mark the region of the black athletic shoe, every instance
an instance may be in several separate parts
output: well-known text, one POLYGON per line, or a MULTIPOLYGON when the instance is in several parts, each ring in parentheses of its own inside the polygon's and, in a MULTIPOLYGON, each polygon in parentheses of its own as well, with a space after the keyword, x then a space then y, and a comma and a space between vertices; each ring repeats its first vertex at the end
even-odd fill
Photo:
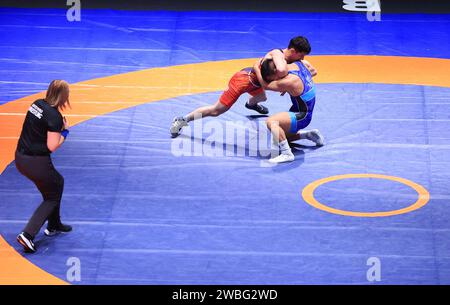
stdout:
POLYGON ((269 113, 269 112, 268 108, 259 104, 251 105, 250 106, 248 102, 245 105, 246 108, 249 109, 254 110, 261 114, 265 115, 269 113))
POLYGON ((70 225, 66 225, 61 223, 56 228, 52 228, 48 227, 44 230, 44 234, 47 236, 53 236, 60 232, 65 233, 72 231, 72 227, 70 225))
POLYGON ((24 232, 22 232, 17 236, 17 240, 23 247, 25 252, 33 253, 36 252, 36 248, 33 242, 33 240, 29 235, 24 232))

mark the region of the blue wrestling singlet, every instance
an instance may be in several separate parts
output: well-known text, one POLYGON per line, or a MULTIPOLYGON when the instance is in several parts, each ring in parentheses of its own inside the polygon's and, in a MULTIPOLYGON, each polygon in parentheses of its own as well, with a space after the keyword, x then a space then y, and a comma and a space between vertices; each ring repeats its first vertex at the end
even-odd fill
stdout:
POLYGON ((315 86, 310 72, 305 66, 302 62, 295 62, 300 69, 296 71, 289 71, 288 73, 298 76, 304 84, 304 90, 300 96, 290 96, 293 106, 289 109, 289 113, 291 118, 291 126, 289 132, 294 133, 298 132, 298 130, 303 129, 308 126, 311 121, 314 107, 315 103, 315 86))

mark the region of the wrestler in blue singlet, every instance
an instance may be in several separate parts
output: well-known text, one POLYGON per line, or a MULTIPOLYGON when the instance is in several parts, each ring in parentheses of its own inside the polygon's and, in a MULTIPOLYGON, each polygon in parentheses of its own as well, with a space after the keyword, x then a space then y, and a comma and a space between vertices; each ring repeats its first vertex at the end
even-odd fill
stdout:
POLYGON ((311 121, 314 107, 315 103, 315 86, 310 72, 305 66, 302 62, 295 62, 300 69, 295 71, 289 71, 288 73, 298 76, 304 84, 304 90, 300 96, 291 96, 292 106, 289 110, 289 114, 291 118, 291 126, 289 132, 292 133, 296 133, 300 130, 308 126, 311 121))

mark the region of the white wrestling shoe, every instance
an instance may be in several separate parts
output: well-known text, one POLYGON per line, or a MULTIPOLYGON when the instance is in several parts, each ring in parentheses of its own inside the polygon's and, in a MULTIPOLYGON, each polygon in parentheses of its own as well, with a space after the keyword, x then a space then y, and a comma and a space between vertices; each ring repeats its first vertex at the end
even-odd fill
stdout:
POLYGON ((172 122, 172 124, 170 130, 172 137, 177 137, 180 133, 183 127, 188 126, 188 122, 182 117, 175 117, 172 122))
POLYGON ((305 134, 306 139, 307 139, 315 143, 316 143, 317 146, 323 146, 324 144, 324 137, 323 137, 318 129, 313 129, 305 134))
POLYGON ((291 153, 293 152, 288 152, 290 153, 282 153, 276 157, 269 159, 268 162, 273 163, 278 163, 291 162, 295 160, 295 156, 291 153))

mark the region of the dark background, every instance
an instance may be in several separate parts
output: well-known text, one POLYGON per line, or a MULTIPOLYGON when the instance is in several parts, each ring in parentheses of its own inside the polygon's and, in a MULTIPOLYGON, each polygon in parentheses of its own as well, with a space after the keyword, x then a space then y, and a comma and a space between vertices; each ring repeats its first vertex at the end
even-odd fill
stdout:
MULTIPOLYGON (((81 0, 81 4, 82 8, 106 8, 128 10, 173 10, 177 11, 198 10, 241 11, 267 11, 290 12, 348 12, 342 8, 343 4, 343 0, 237 0, 136 0, 81 0)), ((450 0, 381 0, 381 9, 382 13, 450 13, 450 0)), ((67 0, 0 0, 0 7, 18 7, 67 8, 67 0)))

